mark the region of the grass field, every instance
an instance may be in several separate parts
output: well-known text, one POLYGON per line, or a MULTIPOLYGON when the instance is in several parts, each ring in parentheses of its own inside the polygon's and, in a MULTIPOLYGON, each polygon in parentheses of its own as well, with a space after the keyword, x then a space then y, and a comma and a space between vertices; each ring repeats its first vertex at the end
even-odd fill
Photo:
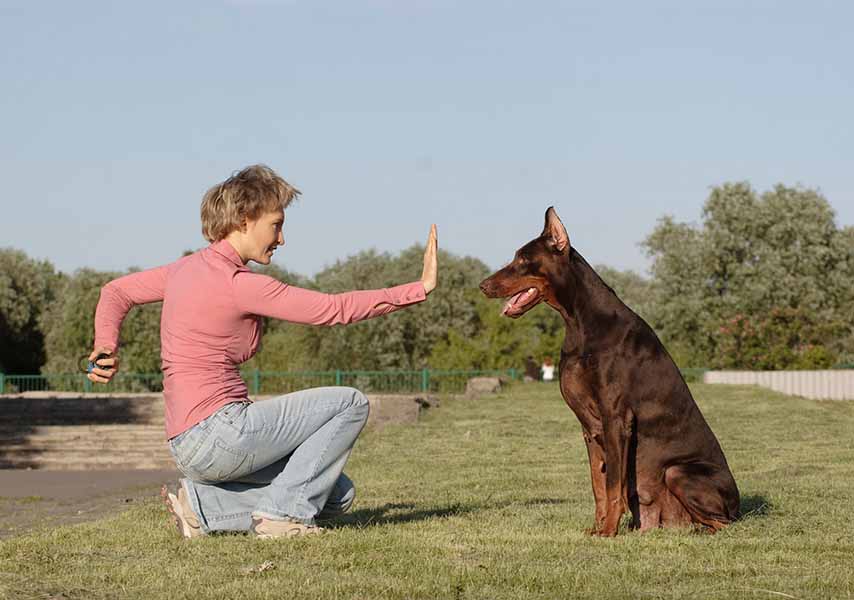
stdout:
POLYGON ((694 395, 722 444, 741 491, 745 518, 715 536, 682 531, 624 532, 614 539, 591 538, 583 532, 592 524, 593 505, 585 452, 578 424, 554 385, 529 384, 477 401, 449 400, 427 414, 417 426, 398 426, 362 436, 347 468, 360 490, 356 509, 319 538, 263 541, 241 536, 218 536, 183 543, 167 521, 166 511, 155 499, 110 519, 0 541, 0 597, 72 599, 127 598, 295 598, 339 600, 345 598, 453 599, 598 598, 854 598, 854 402, 822 402, 791 398, 756 388, 695 385, 694 395))

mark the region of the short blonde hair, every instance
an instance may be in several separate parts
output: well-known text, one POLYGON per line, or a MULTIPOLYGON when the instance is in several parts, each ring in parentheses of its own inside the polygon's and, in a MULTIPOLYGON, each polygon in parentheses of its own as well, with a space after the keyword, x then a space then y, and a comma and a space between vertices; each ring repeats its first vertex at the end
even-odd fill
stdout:
POLYGON ((201 205, 202 233, 209 242, 221 241, 232 232, 241 228, 246 219, 257 219, 263 213, 287 208, 300 192, 270 168, 264 165, 252 165, 234 174, 223 182, 212 187, 205 193, 201 205))

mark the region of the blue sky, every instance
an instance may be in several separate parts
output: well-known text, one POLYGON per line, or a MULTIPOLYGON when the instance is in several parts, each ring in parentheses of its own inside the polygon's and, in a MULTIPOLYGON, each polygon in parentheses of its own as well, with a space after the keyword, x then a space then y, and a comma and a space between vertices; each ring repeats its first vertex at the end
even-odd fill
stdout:
POLYGON ((266 162, 304 192, 288 213, 279 265, 307 275, 367 247, 394 252, 426 238, 430 222, 438 223, 440 247, 499 266, 541 229, 544 209, 554 204, 578 250, 591 262, 644 272, 649 263, 638 244, 665 214, 696 223, 711 185, 747 179, 760 191, 778 182, 821 189, 836 210, 838 225, 854 225, 854 4, 845 2, 503 2, 397 1, 325 2, 238 0, 227 2, 0 2, 0 177, 0 247, 16 247, 67 272, 85 266, 103 270, 156 266, 203 245, 197 209, 205 189, 247 164, 266 162))

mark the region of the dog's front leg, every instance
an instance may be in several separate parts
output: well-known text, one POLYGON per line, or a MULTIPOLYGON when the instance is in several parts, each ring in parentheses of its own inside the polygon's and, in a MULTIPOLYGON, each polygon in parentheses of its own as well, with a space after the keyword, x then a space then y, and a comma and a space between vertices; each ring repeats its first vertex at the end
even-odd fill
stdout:
POLYGON ((602 536, 616 536, 621 517, 628 509, 628 456, 632 430, 633 416, 629 413, 624 415, 616 415, 603 419, 604 439, 604 449, 606 469, 605 474, 606 501, 604 522, 598 534, 602 536))
POLYGON ((595 506, 595 519, 594 526, 589 532, 595 534, 601 531, 605 521, 607 501, 606 488, 606 469, 605 456, 602 445, 603 436, 601 431, 593 433, 584 429, 583 436, 587 448, 595 506))

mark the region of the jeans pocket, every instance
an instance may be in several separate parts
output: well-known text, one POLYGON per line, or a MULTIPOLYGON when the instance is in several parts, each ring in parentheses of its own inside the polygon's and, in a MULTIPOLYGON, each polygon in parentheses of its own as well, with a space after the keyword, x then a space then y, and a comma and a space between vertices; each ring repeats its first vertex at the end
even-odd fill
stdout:
POLYGON ((231 446, 221 437, 213 434, 213 443, 208 443, 204 449, 197 454, 188 466, 188 470, 194 475, 193 479, 203 482, 212 483, 229 481, 252 472, 254 460, 254 454, 245 451, 231 446))
POLYGON ((169 449, 174 459, 179 470, 186 474, 187 467, 192 463, 194 458, 201 450, 208 438, 209 434, 208 430, 199 424, 183 432, 169 441, 169 449))

